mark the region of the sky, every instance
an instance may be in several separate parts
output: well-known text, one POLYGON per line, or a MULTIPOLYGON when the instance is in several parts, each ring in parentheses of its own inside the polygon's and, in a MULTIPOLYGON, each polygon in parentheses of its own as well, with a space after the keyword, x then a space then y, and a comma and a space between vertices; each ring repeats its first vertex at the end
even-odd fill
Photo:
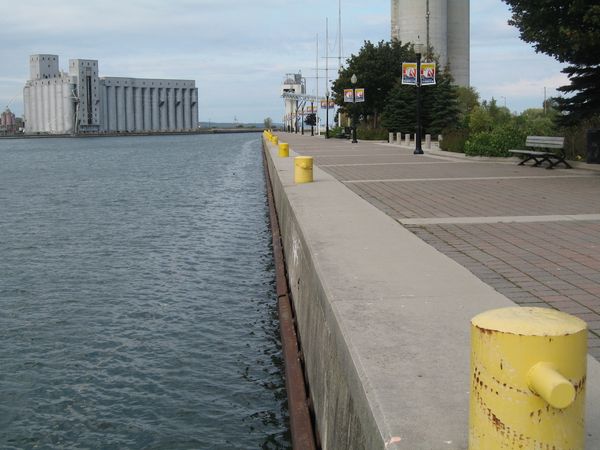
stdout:
MULTIPOLYGON (((261 122, 268 116, 279 122, 283 113, 283 100, 278 97, 286 73, 300 72, 306 77, 310 94, 316 92, 317 34, 320 51, 319 65, 324 67, 326 17, 330 23, 329 56, 338 55, 338 0, 256 0, 251 2, 238 0, 55 0, 24 0, 18 1, 0 0, 3 4, 0 23, 0 111, 8 105, 18 116, 23 113, 22 88, 29 76, 29 55, 39 53, 59 55, 61 69, 67 70, 69 58, 98 59, 100 76, 194 79, 199 90, 199 121, 226 122, 261 122)), ((549 96, 555 95, 557 87, 568 83, 566 76, 561 73, 562 65, 550 57, 535 53, 531 45, 520 41, 517 30, 507 24, 510 14, 508 7, 500 0, 473 0, 471 4, 471 83, 483 99, 495 98, 514 112, 542 105, 545 86, 549 96)), ((390 0, 342 0, 343 56, 357 53, 365 40, 375 41, 390 40, 390 0)), ((332 66, 337 67, 337 60, 329 60, 332 66)), ((325 89, 321 79, 320 94, 325 89)))

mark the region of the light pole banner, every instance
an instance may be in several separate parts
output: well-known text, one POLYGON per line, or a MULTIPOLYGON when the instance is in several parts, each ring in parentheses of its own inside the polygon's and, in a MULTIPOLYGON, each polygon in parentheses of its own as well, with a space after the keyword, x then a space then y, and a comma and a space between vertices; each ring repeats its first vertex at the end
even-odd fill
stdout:
POLYGON ((417 85, 417 63, 402 63, 402 84, 407 85, 417 85))
POLYGON ((422 63, 421 68, 421 85, 436 85, 436 63, 422 63))
POLYGON ((355 89, 355 102, 365 102, 365 89, 363 88, 359 88, 355 89))
POLYGON ((349 102, 352 103, 354 102, 354 96, 353 89, 344 89, 344 102, 347 103, 349 102))
POLYGON ((327 104, 327 100, 322 100, 321 103, 321 108, 323 109, 334 109, 335 107, 335 102, 332 100, 329 101, 329 108, 328 108, 327 104))

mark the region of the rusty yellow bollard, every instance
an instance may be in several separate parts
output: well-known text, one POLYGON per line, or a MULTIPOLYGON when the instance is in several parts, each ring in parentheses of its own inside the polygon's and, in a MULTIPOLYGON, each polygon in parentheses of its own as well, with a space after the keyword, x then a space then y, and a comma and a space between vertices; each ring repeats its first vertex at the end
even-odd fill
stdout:
POLYGON ((585 322, 571 315, 550 309, 513 307, 484 312, 471 320, 471 381, 469 443, 469 450, 524 449, 583 449, 585 437, 584 430, 585 395, 587 360, 587 326, 585 322))
POLYGON ((289 157, 289 144, 287 143, 279 143, 278 149, 279 147, 278 156, 282 158, 286 158, 289 157))
POLYGON ((295 173, 294 177, 295 183, 300 184, 313 182, 313 157, 307 156, 300 156, 295 158, 295 173))

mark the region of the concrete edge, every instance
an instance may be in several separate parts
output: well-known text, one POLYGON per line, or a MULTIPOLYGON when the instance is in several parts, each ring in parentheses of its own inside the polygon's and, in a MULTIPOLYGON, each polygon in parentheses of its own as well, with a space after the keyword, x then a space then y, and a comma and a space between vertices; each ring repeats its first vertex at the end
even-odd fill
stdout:
MULTIPOLYGON (((384 416, 368 394, 372 389, 364 375, 364 369, 360 360, 348 347, 344 329, 337 321, 336 304, 332 301, 329 305, 330 310, 323 313, 332 321, 331 325, 336 327, 337 345, 343 348, 347 354, 343 363, 352 379, 351 384, 355 390, 356 401, 363 404, 367 411, 362 409, 363 427, 369 427, 375 424, 379 441, 377 446, 366 448, 408 448, 399 444, 393 443, 388 439, 395 434, 388 426, 384 416)), ((274 153, 275 149, 267 143, 269 164, 273 169, 272 174, 274 186, 277 182, 279 194, 278 198, 279 202, 287 202, 289 210, 288 214, 294 215, 288 219, 296 223, 301 241, 301 245, 307 247, 307 255, 313 260, 315 253, 319 253, 311 236, 306 236, 294 209, 298 203, 290 200, 290 196, 298 196, 289 182, 283 183, 282 177, 290 178, 293 167, 293 158, 283 161, 279 159, 276 165, 274 153)), ((600 423, 600 364, 594 358, 588 358, 587 423, 588 448, 600 448, 600 434, 598 430, 600 423)), ((318 282, 323 295, 328 296, 332 295, 327 286, 327 280, 320 279, 322 275, 318 262, 311 261, 318 282)), ((321 183, 341 184, 319 169, 315 168, 316 175, 321 183)), ((365 202, 353 193, 358 201, 365 202)), ((506 299, 507 303, 514 304, 506 299)), ((465 435, 469 430, 464 430, 465 435)))

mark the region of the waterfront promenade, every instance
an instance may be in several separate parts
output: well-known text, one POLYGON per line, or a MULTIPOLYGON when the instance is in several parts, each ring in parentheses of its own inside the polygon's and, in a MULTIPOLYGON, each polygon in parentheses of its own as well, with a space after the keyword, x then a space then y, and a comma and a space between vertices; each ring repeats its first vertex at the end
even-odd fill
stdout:
POLYGON ((351 190, 396 220, 426 242, 465 267, 480 279, 519 305, 550 307, 572 314, 586 321, 590 330, 589 353, 600 360, 600 166, 587 166, 598 170, 564 169, 545 170, 541 168, 518 166, 513 160, 469 158, 437 150, 418 156, 413 155, 413 148, 395 145, 365 142, 353 145, 349 141, 288 134, 281 135, 297 153, 315 157, 315 164, 342 182, 351 190))
MULTIPOLYGON (((294 158, 279 158, 275 146, 266 143, 267 158, 285 253, 288 277, 318 433, 325 448, 411 449, 467 449, 470 375, 470 319, 481 312, 516 304, 555 307, 586 318, 591 327, 588 366, 586 425, 587 448, 600 448, 600 364, 598 360, 597 313, 600 215, 600 172, 583 170, 550 170, 517 166, 515 161, 467 160, 459 156, 430 154, 414 157, 412 149, 381 143, 352 144, 347 141, 279 133, 280 142, 289 142, 292 156, 307 155, 315 156, 314 183, 296 185, 293 180, 294 158)), ((496 386, 498 395, 511 397, 510 385, 496 386)), ((532 448, 530 440, 523 447, 532 448)))

